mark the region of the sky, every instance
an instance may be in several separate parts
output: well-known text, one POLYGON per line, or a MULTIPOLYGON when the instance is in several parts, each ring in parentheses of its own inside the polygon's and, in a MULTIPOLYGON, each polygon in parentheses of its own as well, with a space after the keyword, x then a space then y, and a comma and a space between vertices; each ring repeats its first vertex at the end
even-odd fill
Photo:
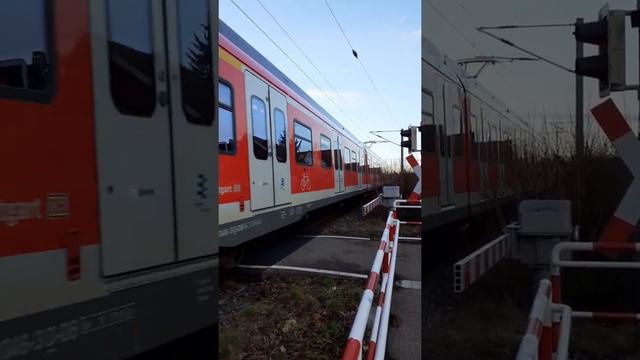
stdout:
MULTIPOLYGON (((219 15, 221 19, 268 59, 362 141, 380 140, 368 131, 395 130, 420 123, 420 73, 421 23, 420 0, 387 1, 383 0, 327 0, 344 31, 379 92, 376 91, 353 55, 349 46, 323 0, 260 0, 302 49, 320 71, 321 76, 262 7, 258 0, 234 0, 314 81, 309 80, 230 0, 219 0, 219 15)), ((398 161, 400 154, 399 147, 392 144, 372 144, 371 149, 384 159, 398 161)), ((400 140, 400 133, 380 133, 396 143, 400 140)))
MULTIPOLYGON (((598 10, 608 1, 598 0, 422 0, 422 34, 443 53, 453 59, 467 58, 482 55, 507 56, 530 56, 476 31, 477 26, 573 23, 577 17, 583 17, 586 22, 597 20, 598 10), (445 16, 452 24, 446 23, 445 16)), ((561 128, 560 141, 568 145, 573 143, 575 104, 575 75, 543 62, 513 62, 487 67, 477 79, 496 96, 512 107, 523 118, 531 123, 545 136, 555 137, 555 132, 549 126, 545 129, 541 120, 543 116, 561 128)), ((570 68, 574 69, 575 43, 572 26, 561 28, 497 30, 492 32, 510 40, 516 44, 570 68)), ((627 18, 626 33, 626 72, 627 84, 638 84, 638 29, 632 29, 627 18)), ((599 98, 596 79, 585 78, 585 135, 602 140, 602 132, 589 114, 589 109, 604 100, 599 98)), ((634 131, 638 129, 638 100, 635 92, 614 93, 613 99, 626 116, 634 131)), ((609 1, 611 9, 635 9, 635 0, 609 1)), ((585 44, 585 55, 597 54, 597 47, 585 44)))

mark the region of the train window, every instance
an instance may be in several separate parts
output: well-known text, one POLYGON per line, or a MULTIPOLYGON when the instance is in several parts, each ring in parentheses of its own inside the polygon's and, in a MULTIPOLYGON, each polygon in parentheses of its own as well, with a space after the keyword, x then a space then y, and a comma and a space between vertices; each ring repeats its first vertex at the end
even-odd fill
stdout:
POLYGON ((212 49, 210 36, 209 5, 209 0, 178 0, 178 13, 180 52, 180 70, 182 101, 182 108, 187 120, 191 123, 200 125, 211 126, 214 119, 214 112, 211 105, 214 101, 215 92, 213 84, 212 63, 212 49))
POLYGON ((473 159, 477 159, 478 157, 478 144, 479 140, 478 127, 478 121, 476 116, 472 114, 470 117, 471 119, 471 137, 470 135, 471 143, 471 155, 473 159))
POLYGON ((451 136, 453 149, 452 150, 454 156, 461 157, 463 156, 463 140, 462 121, 462 117, 460 109, 456 107, 453 107, 452 118, 452 127, 450 132, 451 136))
POLYGON ((253 144, 253 152, 256 159, 265 160, 269 157, 268 142, 267 120, 266 116, 267 116, 265 104, 263 100, 255 96, 251 96, 251 116, 252 122, 253 144))
POLYGON ((334 148, 334 168, 335 170, 339 170, 342 166, 341 154, 340 149, 336 148, 335 150, 334 148))
POLYGON ((344 154, 343 159, 346 160, 346 164, 344 166, 344 170, 351 170, 351 165, 349 161, 350 159, 350 150, 349 148, 345 146, 344 150, 344 154))
POLYGON ((286 163, 287 159, 287 148, 286 121, 285 116, 283 111, 275 107, 274 114, 275 136, 276 158, 278 162, 286 163))
POLYGON ((352 166, 351 170, 357 172, 358 170, 358 164, 357 155, 355 151, 352 151, 351 160, 352 158, 352 166))
POLYGON ((234 154, 236 151, 235 130, 233 108, 233 92, 230 84, 220 79, 218 86, 218 97, 219 101, 218 114, 218 132, 219 152, 222 154, 234 154))
POLYGON ((313 164, 312 137, 312 132, 310 128, 302 124, 295 120, 294 125, 295 153, 296 163, 303 165, 310 166, 314 165, 313 164))
POLYGON ((434 100, 432 95, 424 90, 422 91, 422 118, 421 125, 422 149, 427 152, 436 153, 436 128, 434 120, 434 100))
POLYGON ((321 162, 321 164, 322 168, 329 168, 332 166, 331 151, 331 140, 325 136, 321 134, 320 137, 321 162))
POLYGON ((51 39, 53 34, 52 28, 50 2, 43 0, 9 0, 1 2, 3 11, 0 11, 0 33, 4 35, 0 49, 0 96, 10 98, 23 98, 36 101, 47 100, 52 94, 54 86, 52 57, 53 52, 51 39))
POLYGON ((151 5, 149 0, 108 0, 108 50, 111 94, 115 107, 123 114, 144 117, 150 117, 154 111, 156 103, 155 69, 153 51, 151 20, 151 5))

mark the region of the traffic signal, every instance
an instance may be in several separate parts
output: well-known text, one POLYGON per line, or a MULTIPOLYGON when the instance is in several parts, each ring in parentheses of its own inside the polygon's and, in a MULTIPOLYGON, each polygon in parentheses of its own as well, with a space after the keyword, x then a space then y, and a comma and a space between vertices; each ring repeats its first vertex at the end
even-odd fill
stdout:
POLYGON ((417 150, 417 127, 411 127, 411 126, 407 129, 401 129, 400 133, 402 137, 401 144, 401 146, 404 147, 408 148, 410 152, 418 151, 417 150), (406 136, 407 140, 404 140, 406 136))
POLYGON ((577 41, 597 45, 599 49, 598 55, 579 58, 575 60, 575 70, 578 75, 597 78, 599 82, 600 98, 609 95, 609 91, 620 91, 625 89, 625 21, 626 11, 618 10, 610 10, 606 4, 599 12, 599 20, 594 22, 576 23, 574 34, 577 41))

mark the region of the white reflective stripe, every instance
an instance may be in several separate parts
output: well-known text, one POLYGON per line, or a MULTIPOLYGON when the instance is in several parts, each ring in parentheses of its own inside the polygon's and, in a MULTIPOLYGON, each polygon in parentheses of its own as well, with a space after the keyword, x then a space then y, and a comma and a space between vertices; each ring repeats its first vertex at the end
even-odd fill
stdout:
MULTIPOLYGON (((377 304, 376 308, 376 312, 370 338, 370 341, 377 342, 379 326, 380 326, 380 322, 382 311, 382 306, 377 304)), ((383 294, 386 288, 388 280, 388 274, 384 273, 382 278, 381 287, 381 291, 379 297, 383 294)))
POLYGON ((373 293, 370 289, 366 289, 363 293, 355 318, 352 328, 348 337, 358 340, 362 344, 364 334, 369 313, 373 299, 373 293))
POLYGON ((634 226, 640 219, 640 204, 637 199, 640 199, 640 179, 637 178, 632 181, 620 202, 614 214, 614 216, 634 226))
POLYGON ((518 352, 516 356, 516 360, 538 360, 538 349, 539 341, 537 337, 530 334, 528 334, 523 337, 518 352))
POLYGON ((304 272, 325 274, 330 275, 334 275, 353 278, 366 279, 368 278, 368 275, 355 273, 344 272, 331 270, 312 268, 278 265, 244 265, 240 264, 242 265, 237 265, 238 268, 255 269, 262 269, 266 270, 271 269, 284 270, 304 272))
POLYGON ((637 154, 640 154, 640 142, 631 131, 629 131, 619 138, 612 142, 614 147, 615 147, 616 153, 623 161, 635 178, 640 178, 640 159, 637 154))
POLYGON ((296 235, 296 237, 303 238, 327 238, 346 239, 367 240, 371 240, 370 238, 362 237, 345 236, 339 235, 296 235))

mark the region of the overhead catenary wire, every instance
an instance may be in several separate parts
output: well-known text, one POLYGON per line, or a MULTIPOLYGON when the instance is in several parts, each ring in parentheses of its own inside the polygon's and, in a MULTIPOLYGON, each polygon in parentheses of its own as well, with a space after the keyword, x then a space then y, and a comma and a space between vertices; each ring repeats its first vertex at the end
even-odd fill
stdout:
MULTIPOLYGON (((355 113, 351 108, 348 103, 336 89, 333 85, 311 59, 301 47, 293 38, 280 22, 271 12, 264 4, 261 0, 256 0, 264 10, 278 26, 304 57, 312 66, 324 81, 328 84, 331 89, 342 101, 346 106, 350 112, 355 113)), ((355 119, 359 121, 364 126, 366 126, 356 114, 355 119)), ((358 125, 359 129, 366 133, 366 131, 358 125)), ((370 137, 368 133, 366 135, 370 137)))
POLYGON ((351 43, 351 42, 345 32, 327 0, 323 0, 329 10, 333 18, 340 30, 347 43, 351 50, 353 55, 365 74, 377 95, 381 99, 382 103, 386 110, 392 118, 396 118, 388 105, 387 105, 386 101, 379 90, 370 74, 366 68, 364 64, 360 59, 357 52, 351 43))
MULTIPOLYGON (((431 0, 425 0, 426 3, 430 5, 441 18, 459 35, 472 47, 479 53, 483 56, 487 55, 466 35, 452 22, 449 19, 431 0)), ((498 68, 496 67, 496 72, 504 82, 504 83, 512 89, 515 96, 521 100, 522 98, 518 93, 514 86, 510 83, 498 68)), ((525 122, 517 116, 515 117, 519 123, 520 123, 530 130, 534 130, 534 137, 535 135, 535 131, 530 124, 525 122)), ((469 11, 458 2, 458 5, 470 16, 469 11)))
POLYGON ((269 35, 260 25, 256 23, 252 17, 246 13, 242 7, 234 0, 230 0, 239 11, 243 13, 246 18, 258 28, 267 39, 282 53, 299 71, 303 73, 308 80, 331 102, 351 123, 357 127, 366 134, 366 130, 360 128, 358 124, 349 117, 346 113, 325 91, 303 70, 282 48, 276 41, 272 39, 269 35))

